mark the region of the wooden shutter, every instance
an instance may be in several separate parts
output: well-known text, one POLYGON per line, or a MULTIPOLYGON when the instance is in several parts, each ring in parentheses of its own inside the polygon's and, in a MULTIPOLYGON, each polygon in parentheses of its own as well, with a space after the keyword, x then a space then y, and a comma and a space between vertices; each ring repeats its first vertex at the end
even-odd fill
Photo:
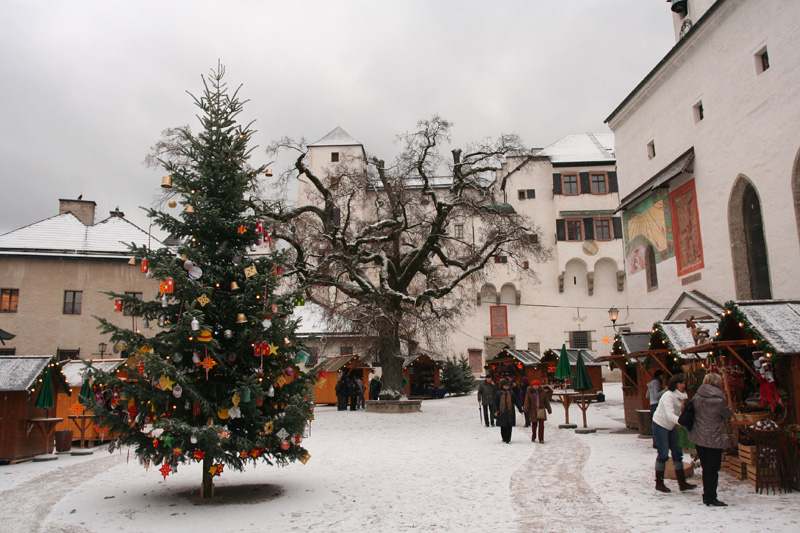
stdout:
POLYGON ((556 219, 557 239, 559 241, 566 241, 566 224, 564 219, 556 219))
POLYGON ((553 173, 553 195, 562 195, 562 173, 553 173))
POLYGON ((613 231, 613 239, 619 239, 623 238, 623 233, 622 222, 621 217, 612 217, 613 231))
POLYGON ((593 218, 583 218, 584 234, 584 240, 594 240, 594 222, 593 218))
POLYGON ((588 172, 582 172, 579 174, 580 190, 580 194, 591 194, 591 184, 589 174, 588 172))
POLYGON ((608 174, 609 192, 613 193, 617 193, 619 189, 618 190, 617 171, 609 171, 608 174))

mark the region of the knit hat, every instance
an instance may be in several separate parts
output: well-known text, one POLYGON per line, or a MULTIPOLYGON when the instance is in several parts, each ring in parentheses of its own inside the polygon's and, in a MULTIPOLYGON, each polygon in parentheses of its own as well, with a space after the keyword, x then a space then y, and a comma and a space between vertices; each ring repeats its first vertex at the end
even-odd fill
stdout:
POLYGON ((540 380, 533 380, 531 384, 531 386, 541 386, 541 384, 542 384, 540 380))
POLYGON ((504 379, 501 380, 501 386, 506 386, 510 385, 510 384, 509 380, 504 378, 504 379))

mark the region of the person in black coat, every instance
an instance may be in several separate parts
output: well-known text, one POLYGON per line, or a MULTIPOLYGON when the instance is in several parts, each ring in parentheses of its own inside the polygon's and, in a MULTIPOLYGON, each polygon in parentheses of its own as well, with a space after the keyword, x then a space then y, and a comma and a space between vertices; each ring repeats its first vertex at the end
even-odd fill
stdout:
POLYGON ((348 379, 348 383, 350 399, 350 411, 356 411, 358 407, 358 398, 360 390, 355 376, 351 375, 348 379))
POLYGON ((347 409, 347 403, 349 399, 349 388, 346 381, 346 379, 344 376, 340 378, 335 387, 335 390, 337 398, 337 408, 340 412, 347 409))
POLYGON ((510 390, 511 382, 507 379, 501 379, 501 389, 496 393, 493 406, 496 420, 496 425, 500 427, 502 441, 510 445, 512 430, 516 423, 515 407, 522 414, 523 408, 518 396, 510 390))
POLYGON ((378 400, 379 395, 382 387, 382 384, 378 378, 377 375, 373 375, 372 379, 370 381, 369 390, 369 394, 370 400, 374 401, 378 400))

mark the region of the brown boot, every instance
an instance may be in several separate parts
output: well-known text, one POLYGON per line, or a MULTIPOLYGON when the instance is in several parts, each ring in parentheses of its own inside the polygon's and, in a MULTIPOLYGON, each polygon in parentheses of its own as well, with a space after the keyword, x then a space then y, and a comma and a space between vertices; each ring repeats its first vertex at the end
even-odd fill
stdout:
POLYGON ((697 485, 689 483, 686 480, 685 471, 681 469, 682 470, 675 470, 677 480, 678 480, 680 490, 683 491, 689 490, 697 488, 697 485))
POLYGON ((656 478, 655 480, 656 482, 655 489, 661 492, 670 493, 671 491, 664 483, 664 477, 665 471, 656 471, 655 474, 656 478))

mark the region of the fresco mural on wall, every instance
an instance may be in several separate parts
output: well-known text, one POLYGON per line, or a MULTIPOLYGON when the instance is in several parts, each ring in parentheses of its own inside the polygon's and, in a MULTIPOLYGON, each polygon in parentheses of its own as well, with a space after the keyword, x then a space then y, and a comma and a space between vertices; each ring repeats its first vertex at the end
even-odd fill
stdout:
POLYGON ((694 180, 691 180, 674 191, 670 196, 671 210, 673 214, 677 245, 676 253, 679 276, 703 268, 703 256, 694 180))
POLYGON ((629 274, 634 274, 645 269, 645 253, 648 246, 653 246, 657 263, 674 256, 675 251, 668 190, 660 189, 623 213, 624 234, 626 263, 629 274))

